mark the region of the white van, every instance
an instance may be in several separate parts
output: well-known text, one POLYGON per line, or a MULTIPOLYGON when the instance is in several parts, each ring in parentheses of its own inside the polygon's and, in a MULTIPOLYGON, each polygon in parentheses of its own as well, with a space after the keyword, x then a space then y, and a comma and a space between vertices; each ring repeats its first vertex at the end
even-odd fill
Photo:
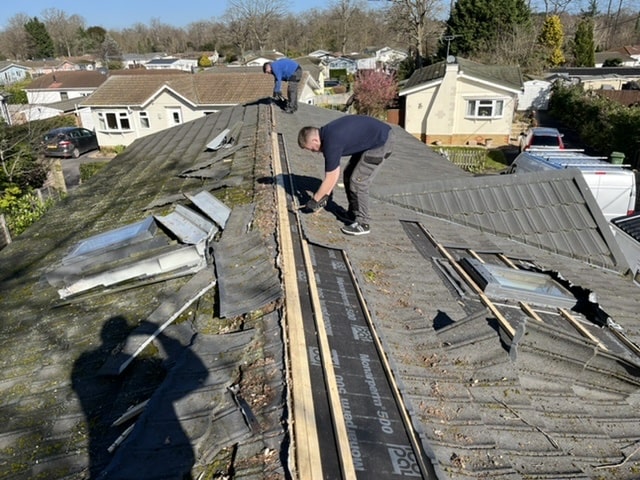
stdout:
POLYGON ((613 218, 634 214, 636 199, 636 192, 635 173, 626 165, 608 163, 604 157, 595 157, 586 155, 580 150, 537 150, 533 149, 519 154, 508 169, 507 173, 522 173, 575 168, 579 169, 591 190, 605 217, 609 221, 613 218))

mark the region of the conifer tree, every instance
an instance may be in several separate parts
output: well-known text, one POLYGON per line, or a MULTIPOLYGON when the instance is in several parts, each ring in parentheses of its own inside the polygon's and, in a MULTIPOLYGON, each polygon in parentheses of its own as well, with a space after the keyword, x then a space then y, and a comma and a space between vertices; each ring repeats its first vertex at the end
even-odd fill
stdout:
MULTIPOLYGON (((454 4, 449 17, 444 38, 452 38, 449 48, 449 53, 453 55, 472 56, 474 52, 478 52, 491 47, 500 36, 508 32, 513 32, 517 26, 531 27, 531 11, 525 0, 458 0, 454 4)), ((448 45, 445 41, 441 46, 439 53, 441 57, 445 58, 448 45)))
POLYGON ((565 58, 562 49, 564 37, 564 33, 560 18, 558 15, 551 15, 545 19, 541 32, 538 38, 538 42, 545 48, 548 53, 545 59, 547 66, 554 67, 565 63, 565 58))
POLYGON ((572 47, 573 47, 574 62, 577 67, 595 67, 595 47, 593 27, 593 22, 591 18, 585 16, 579 23, 576 30, 572 47))
POLYGON ((51 58, 54 54, 54 44, 43 22, 40 22, 37 17, 34 17, 24 25, 27 36, 27 40, 30 58, 51 58))

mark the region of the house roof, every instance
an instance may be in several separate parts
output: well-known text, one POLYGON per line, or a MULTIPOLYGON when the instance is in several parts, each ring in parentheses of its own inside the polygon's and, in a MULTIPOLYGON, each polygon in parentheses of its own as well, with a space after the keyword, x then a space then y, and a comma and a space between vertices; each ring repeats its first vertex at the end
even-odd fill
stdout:
POLYGON ((27 71, 30 69, 26 67, 15 62, 7 61, 0 61, 0 71, 3 71, 11 68, 15 68, 27 71))
POLYGON ((550 70, 546 78, 553 76, 563 75, 571 77, 629 77, 636 78, 640 77, 640 67, 558 67, 550 70))
MULTIPOLYGON (((291 203, 304 201, 303 191, 316 189, 325 170, 320 155, 297 148, 297 133, 302 124, 319 126, 344 114, 304 104, 291 116, 260 102, 238 106, 138 139, 94 176, 70 193, 0 253, 0 290, 2 297, 0 380, 3 402, 0 434, 8 460, 0 465, 0 477, 80 479, 107 471, 110 478, 134 478, 144 462, 148 478, 181 477, 191 465, 196 479, 207 465, 246 478, 284 478, 288 476, 288 423, 291 411, 286 404, 283 322, 277 303, 264 309, 255 307, 280 279, 282 264, 273 193, 280 188, 272 169, 274 137, 291 170, 291 203), (139 279, 119 287, 101 288, 62 301, 48 278, 55 270, 61 280, 75 264, 68 261, 80 242, 145 219, 192 207, 193 195, 205 190, 232 208, 220 236, 209 239, 216 265, 182 277, 139 279), (158 332, 157 341, 118 376, 101 377, 99 370, 148 331, 158 332), (224 133, 236 143, 212 151, 206 145, 224 133), (255 312, 218 319, 221 309, 235 314, 248 308, 255 312), (216 294, 210 286, 215 278, 226 283, 216 294), (158 329, 158 324, 173 316, 175 321, 158 329), (132 424, 129 437, 119 437, 132 424)), ((616 250, 605 240, 607 226, 592 207, 593 197, 572 174, 477 177, 465 172, 395 125, 395 145, 371 186, 371 234, 346 238, 331 210, 300 216, 301 230, 311 246, 337 250, 330 267, 344 255, 353 271, 376 334, 383 346, 417 440, 440 478, 635 478, 640 414, 635 407, 640 380, 637 354, 617 341, 614 329, 636 344, 640 341, 638 285, 615 268, 616 250), (575 295, 576 329, 553 307, 531 303, 522 293, 514 298, 491 298, 495 310, 490 310, 443 253, 455 260, 472 259, 551 277, 575 295), (495 319, 501 315, 516 328, 510 340, 495 319), (519 303, 526 301, 539 319, 527 315, 519 303), (579 333, 585 330, 606 347, 579 333)), ((184 245, 159 226, 139 241, 163 251, 184 245)), ((141 254, 140 243, 131 241, 121 249, 137 259, 141 254)), ((332 202, 346 206, 345 188, 336 187, 332 202)), ((113 260, 114 250, 94 241, 104 259, 113 260)), ((109 268, 95 258, 83 266, 109 268)), ((370 440, 370 432, 356 432, 359 439, 370 440)), ((91 275, 80 267, 74 274, 91 275)))
POLYGON ((607 51, 605 52, 596 52, 595 57, 596 63, 602 63, 607 60, 614 59, 618 59, 623 62, 635 62, 636 60, 632 57, 625 53, 622 53, 618 51, 607 51))
POLYGON ((49 90, 72 89, 89 89, 98 87, 108 78, 105 74, 95 71, 57 71, 37 77, 25 87, 25 90, 49 90))
MULTIPOLYGON (((521 89, 523 85, 522 75, 519 68, 515 66, 491 65, 484 65, 462 58, 455 58, 458 65, 458 73, 470 78, 474 78, 496 84, 496 85, 511 89, 521 89)), ((402 89, 406 90, 436 80, 443 78, 445 74, 447 63, 443 61, 419 69, 415 71, 406 83, 402 89)))
POLYGON ((193 75, 169 75, 165 76, 129 75, 123 75, 113 76, 83 102, 83 106, 109 106, 118 105, 141 106, 147 103, 160 89, 168 88, 180 95, 193 104, 201 106, 210 105, 230 105, 254 101, 261 98, 269 97, 273 91, 273 77, 263 74, 260 68, 256 68, 237 70, 233 68, 214 69, 193 75))

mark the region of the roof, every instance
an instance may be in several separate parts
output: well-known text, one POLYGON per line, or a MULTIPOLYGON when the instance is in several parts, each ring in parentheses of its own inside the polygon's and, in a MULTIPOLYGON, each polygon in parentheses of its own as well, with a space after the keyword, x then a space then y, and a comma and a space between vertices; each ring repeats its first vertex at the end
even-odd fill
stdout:
POLYGON ((25 87, 25 90, 46 90, 50 89, 54 90, 65 89, 94 89, 100 86, 107 79, 106 75, 96 71, 59 71, 47 74, 36 78, 25 87))
MULTIPOLYGON (((287 115, 259 102, 230 108, 137 140, 0 252, 0 290, 2 297, 0 377, 3 405, 0 432, 7 460, 0 464, 0 477, 80 479, 108 471, 108 478, 133 478, 145 462, 147 478, 180 477, 192 467, 192 477, 206 476, 205 466, 243 478, 286 478, 289 474, 289 410, 281 312, 278 302, 270 302, 281 274, 281 250, 276 233, 272 160, 274 133, 292 171, 293 193, 316 189, 324 169, 319 155, 296 148, 300 125, 322 125, 343 113, 302 104, 294 115, 287 115), (219 235, 207 240, 213 255, 196 274, 132 281, 61 300, 48 279, 51 272, 88 278, 89 272, 68 260, 81 241, 143 220, 194 206, 190 197, 207 190, 232 210, 219 235), (124 370, 125 376, 100 376, 99 369, 151 332, 158 333, 150 347, 124 370), (224 132, 236 142, 213 151, 205 146, 224 132), (210 286, 215 279, 227 282, 221 290, 210 286)), ((635 406, 640 379, 637 356, 615 341, 614 327, 636 345, 640 340, 638 285, 615 267, 616 249, 607 241, 607 225, 590 205, 593 199, 571 172, 478 177, 463 171, 395 125, 395 147, 371 186, 372 233, 361 237, 344 237, 331 210, 301 216, 302 230, 311 245, 335 249, 347 258, 407 409, 418 439, 440 478, 636 478, 639 414, 635 406), (455 259, 473 259, 552 277, 580 300, 570 313, 589 334, 608 342, 606 351, 573 327, 553 308, 532 304, 539 321, 526 315, 519 304, 525 297, 494 300, 496 311, 491 311, 452 266, 443 251, 455 259), (506 338, 496 320, 498 312, 516 327, 514 339, 506 338)), ((187 247, 159 226, 144 232, 140 241, 161 251, 187 247)), ((131 241, 120 249, 138 259, 141 243, 131 241)), ((345 189, 337 186, 332 201, 346 206, 345 189)), ((114 261, 114 250, 103 250, 102 258, 114 261)), ((86 266, 110 268, 94 258, 86 266)))
POLYGON ((7 61, 0 61, 0 71, 3 71, 11 68, 15 68, 27 71, 29 70, 28 68, 15 62, 7 61))
POLYGON ((563 74, 572 77, 629 77, 636 78, 640 77, 640 67, 560 67, 549 70, 547 77, 563 74))
MULTIPOLYGON (((492 83, 505 88, 521 90, 523 86, 523 80, 520 70, 517 66, 491 65, 485 65, 462 58, 456 58, 456 62, 458 66, 458 74, 492 83)), ((443 61, 419 69, 415 71, 404 86, 404 90, 437 80, 443 78, 445 74, 447 63, 443 61)))
POLYGON ((117 105, 142 106, 146 103, 163 88, 170 89, 180 95, 193 104, 198 106, 215 105, 231 105, 253 101, 271 96, 273 89, 273 78, 262 73, 261 68, 236 70, 235 68, 227 68, 214 70, 192 75, 168 75, 164 76, 132 75, 120 75, 111 77, 97 90, 83 102, 83 106, 112 106, 117 105))

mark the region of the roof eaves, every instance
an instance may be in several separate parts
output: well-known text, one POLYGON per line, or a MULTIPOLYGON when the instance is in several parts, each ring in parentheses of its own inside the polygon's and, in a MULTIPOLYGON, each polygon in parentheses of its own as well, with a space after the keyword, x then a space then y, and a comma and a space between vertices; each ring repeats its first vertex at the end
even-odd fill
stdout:
POLYGON ((429 89, 441 84, 444 79, 440 78, 427 82, 423 83, 407 88, 403 89, 398 92, 398 95, 404 96, 416 93, 425 90, 429 89))
POLYGON ((195 108, 195 107, 200 106, 200 104, 191 100, 167 84, 165 83, 152 94, 143 102, 139 105, 144 108, 149 105, 153 100, 157 98, 165 91, 169 91, 174 94, 179 98, 189 105, 195 108))
POLYGON ((495 88, 508 91, 517 94, 522 92, 521 88, 516 88, 513 86, 507 85, 504 83, 489 80, 478 77, 472 75, 468 75, 464 73, 460 73, 459 78, 465 78, 484 85, 495 88))

